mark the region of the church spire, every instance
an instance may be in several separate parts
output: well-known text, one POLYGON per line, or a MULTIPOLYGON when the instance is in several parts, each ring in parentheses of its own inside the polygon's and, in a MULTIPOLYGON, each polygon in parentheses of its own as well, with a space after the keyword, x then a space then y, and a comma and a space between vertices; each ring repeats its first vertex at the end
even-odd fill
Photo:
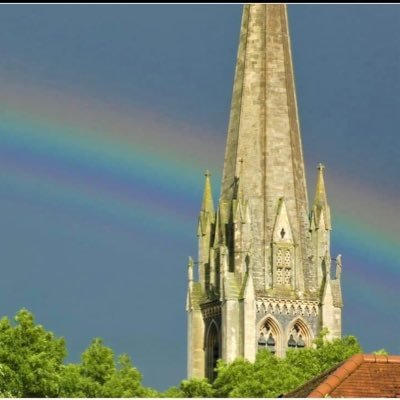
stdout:
MULTIPOLYGON (((307 252, 305 239, 308 229, 308 204, 295 89, 286 6, 282 4, 248 4, 244 6, 229 123, 221 195, 221 203, 228 203, 235 198, 236 183, 240 167, 240 193, 250 204, 253 238, 253 246, 257 251, 253 252, 254 284, 258 290, 264 289, 265 275, 262 270, 268 257, 267 248, 271 241, 279 199, 284 198, 290 224, 292 228, 294 242, 299 245, 297 257, 305 262, 307 252)), ((300 264, 297 276, 301 276, 303 268, 300 264)))
POLYGON ((309 214, 292 60, 286 5, 282 4, 244 4, 227 139, 221 193, 216 214, 212 200, 210 176, 207 172, 198 230, 199 248, 199 282, 189 281, 197 307, 188 310, 188 367, 189 376, 215 378, 215 368, 219 357, 229 362, 240 356, 254 362, 258 349, 266 349, 282 357, 288 348, 309 346, 322 328, 327 327, 334 338, 341 335, 341 257, 337 258, 336 279, 331 276, 330 235, 330 216, 325 187, 322 164, 319 168, 316 194, 309 214))
MULTIPOLYGON (((266 179, 266 168, 275 166, 274 161, 286 159, 295 166, 281 165, 285 179, 296 180, 302 191, 301 197, 306 201, 303 158, 300 137, 298 116, 286 6, 282 4, 253 4, 244 6, 230 116, 223 179, 222 197, 226 199, 232 196, 232 183, 241 165, 240 160, 245 159, 246 164, 241 175, 247 175, 256 172, 255 180, 247 186, 260 186, 259 182, 266 179), (263 154, 266 148, 267 154, 263 154)), ((279 178, 271 176, 274 184, 279 178)), ((283 181, 280 186, 285 186, 283 181)))

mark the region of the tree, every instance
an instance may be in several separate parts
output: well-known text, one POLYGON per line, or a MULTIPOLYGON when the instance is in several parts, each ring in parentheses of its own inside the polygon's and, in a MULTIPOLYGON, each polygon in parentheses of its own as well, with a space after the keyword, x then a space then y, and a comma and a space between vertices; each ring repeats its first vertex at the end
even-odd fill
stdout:
POLYGON ((176 386, 172 386, 160 394, 160 397, 167 398, 184 398, 185 396, 181 389, 180 388, 176 386))
POLYGON ((102 339, 96 338, 91 343, 89 347, 83 353, 81 357, 81 364, 70 364, 64 367, 61 379, 61 397, 85 397, 89 398, 98 397, 110 397, 114 398, 131 397, 157 397, 158 393, 154 390, 142 386, 142 375, 132 364, 128 355, 120 355, 116 366, 115 359, 112 349, 104 345, 102 339))
POLYGON ((145 397, 146 392, 141 384, 142 376, 138 370, 132 365, 130 358, 126 355, 120 355, 118 361, 118 368, 114 372, 110 379, 104 384, 103 391, 103 397, 115 397, 119 398, 130 397, 145 397))
POLYGON ((64 338, 56 338, 52 332, 48 332, 40 325, 36 325, 33 316, 29 311, 21 309, 14 318, 16 325, 12 325, 8 318, 0 319, 0 392, 17 397, 57 397, 60 389, 59 385, 63 359, 67 356, 64 338))
POLYGON ((271 354, 268 350, 261 350, 257 355, 255 362, 253 363, 243 359, 237 359, 231 365, 221 361, 217 365, 218 374, 213 386, 215 390, 217 397, 275 397, 279 394, 292 388, 298 386, 301 382, 301 377, 298 376, 297 368, 286 362, 285 359, 280 359, 271 354))
POLYGON ((4 364, 0 364, 0 397, 16 397, 20 392, 21 394, 20 382, 17 375, 11 368, 4 364))
POLYGON ((296 349, 288 349, 285 358, 281 359, 274 356, 267 350, 259 350, 254 364, 240 358, 229 364, 219 360, 217 367, 217 377, 213 384, 216 397, 276 397, 283 393, 293 390, 310 379, 353 355, 362 352, 361 348, 356 338, 352 336, 348 336, 330 341, 326 340, 327 331, 323 331, 316 339, 314 348, 296 349))
POLYGON ((382 348, 383 349, 380 349, 376 351, 373 352, 374 355, 389 355, 388 351, 386 349, 382 348))
MULTIPOLYGON (((102 339, 96 338, 82 354, 81 363, 64 365, 63 361, 66 355, 65 339, 55 337, 53 333, 36 324, 33 315, 24 309, 17 313, 14 324, 7 318, 0 319, 0 397, 84 397, 88 398, 99 397, 173 397, 177 398, 216 397, 274 397, 292 390, 311 378, 321 373, 362 350, 356 338, 349 336, 329 341, 325 338, 328 332, 323 330, 315 340, 313 348, 295 349, 288 349, 284 359, 277 358, 267 350, 259 350, 254 364, 240 357, 230 364, 220 360, 217 365, 217 378, 212 384, 206 379, 194 378, 182 381, 179 387, 172 387, 162 393, 142 385, 142 375, 133 365, 128 355, 120 355, 116 362, 113 350, 103 344, 102 339)), ((385 354, 383 349, 375 353, 385 354)))
POLYGON ((180 385, 180 389, 184 395, 183 397, 190 398, 207 398, 214 397, 214 391, 212 386, 207 379, 192 378, 188 380, 183 380, 180 385))
POLYGON ((68 364, 63 368, 60 380, 60 390, 59 397, 66 398, 78 398, 87 397, 87 398, 99 396, 101 391, 101 385, 95 382, 91 378, 82 376, 81 365, 77 364, 68 364))
POLYGON ((81 372, 82 376, 89 378, 100 385, 102 385, 111 378, 111 377, 115 372, 114 354, 111 348, 104 346, 102 339, 98 338, 94 338, 87 350, 84 351, 81 358, 82 359, 81 372))
POLYGON ((229 364, 222 360, 219 360, 217 366, 217 377, 213 384, 214 389, 217 397, 240 397, 241 389, 242 384, 252 378, 254 371, 253 364, 247 360, 242 358, 238 358, 229 364))
POLYGON ((183 380, 178 387, 174 386, 167 389, 165 392, 161 393, 161 397, 172 398, 206 398, 215 397, 213 386, 209 383, 207 379, 201 378, 192 378, 187 380, 183 380))

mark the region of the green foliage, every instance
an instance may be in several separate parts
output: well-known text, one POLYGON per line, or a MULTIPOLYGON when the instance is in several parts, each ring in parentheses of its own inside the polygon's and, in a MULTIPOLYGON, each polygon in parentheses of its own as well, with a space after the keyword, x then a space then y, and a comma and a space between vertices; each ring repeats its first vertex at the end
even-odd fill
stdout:
POLYGON ((3 318, 0 322, 0 392, 16 397, 58 397, 60 376, 63 367, 62 362, 66 355, 65 343, 63 338, 57 339, 52 333, 47 331, 40 325, 35 324, 33 315, 23 308, 14 318, 16 325, 12 325, 8 318, 3 318))
POLYGON ((215 388, 216 397, 243 397, 239 394, 241 385, 248 380, 251 379, 254 369, 252 363, 242 358, 238 358, 229 364, 222 360, 218 360, 217 368, 218 374, 216 379, 213 384, 214 390, 215 388))
POLYGON ((215 397, 214 389, 207 379, 193 378, 182 381, 179 387, 170 387, 164 392, 160 394, 162 397, 169 398, 206 398, 215 397))
MULTIPOLYGON (((259 397, 272 397, 289 390, 294 387, 298 387, 301 382, 301 377, 299 373, 300 372, 297 367, 288 363, 286 359, 279 359, 271 354, 267 349, 258 353, 254 365, 255 372, 253 380, 263 382, 259 389, 257 391, 259 397)), ((249 389, 246 393, 248 398, 252 395, 249 389)))
POLYGON ((104 384, 103 391, 103 397, 116 397, 120 398, 127 397, 142 397, 144 393, 141 383, 142 376, 137 369, 133 367, 129 356, 125 355, 121 355, 118 360, 118 366, 108 381, 104 384))
POLYGON ((196 398, 200 397, 205 398, 214 397, 214 391, 212 385, 205 379, 193 378, 189 380, 183 380, 180 385, 180 389, 184 395, 184 397, 191 398, 196 398))
POLYGON ((217 368, 218 374, 213 386, 216 397, 275 397, 295 389, 308 380, 355 354, 362 352, 361 348, 355 337, 350 336, 330 341, 326 339, 327 331, 322 331, 315 341, 315 348, 296 349, 288 349, 285 358, 279 359, 266 350, 259 351, 254 364, 239 358, 230 364, 219 361, 217 368))
POLYGON ((100 385, 95 383, 90 378, 82 376, 81 370, 81 366, 76 364, 71 364, 64 366, 61 376, 60 383, 60 392, 59 397, 67 398, 68 397, 73 398, 78 397, 96 397, 96 393, 100 393, 100 385))
POLYGON ((0 397, 16 397, 20 392, 20 383, 17 375, 11 368, 4 364, 0 364, 0 397))
POLYGON ((66 355, 66 348, 64 339, 55 337, 52 333, 47 331, 40 325, 35 324, 33 315, 24 309, 17 313, 14 325, 6 318, 0 319, 0 397, 93 397, 158 397, 159 393, 152 389, 141 386, 142 375, 132 364, 130 358, 126 355, 120 355, 116 364, 113 350, 104 345, 102 339, 94 339, 88 348, 83 352, 80 364, 72 364, 64 365, 63 361, 66 355))
MULTIPOLYGON (((66 355, 66 346, 63 338, 56 338, 53 333, 47 331, 40 325, 35 324, 33 314, 23 309, 17 313, 14 324, 7 318, 0 319, 0 397, 55 397, 84 398, 105 397, 112 398, 155 397, 186 398, 233 397, 275 397, 294 389, 303 383, 362 350, 356 338, 352 336, 327 341, 327 331, 322 331, 315 341, 313 348, 295 349, 288 349, 284 359, 279 359, 266 350, 259 351, 254 364, 240 358, 229 364, 220 360, 217 366, 218 376, 212 385, 205 379, 195 379, 183 380, 178 387, 172 387, 162 393, 142 385, 142 374, 134 367, 128 355, 120 355, 116 361, 112 349, 104 345, 101 339, 94 339, 81 356, 81 363, 64 365, 63 361, 66 355)), ((374 354, 388 354, 382 348, 374 354)))
POLYGON ((142 395, 137 397, 152 398, 157 398, 162 397, 161 393, 159 392, 155 389, 148 387, 142 387, 142 395))
POLYGON ((175 386, 172 386, 160 394, 160 397, 167 398, 184 398, 185 396, 181 389, 180 388, 175 386))
POLYGON ((142 376, 138 370, 132 364, 130 358, 126 355, 119 356, 117 365, 114 360, 115 358, 112 349, 104 345, 102 340, 98 338, 93 340, 89 347, 82 355, 82 363, 77 365, 73 364, 68 365, 64 368, 61 381, 61 397, 86 397, 90 398, 95 397, 115 398, 136 397, 157 397, 158 393, 154 390, 141 386, 142 376))
POLYGON ((373 354, 378 355, 389 355, 388 351, 383 348, 381 349, 380 349, 376 351, 373 352, 373 354))
POLYGON ((318 353, 319 369, 320 373, 321 373, 335 365, 347 359, 353 355, 358 353, 362 353, 362 349, 357 339, 353 336, 346 336, 342 338, 337 338, 327 342, 322 346, 315 351, 318 353))
POLYGON ((218 376, 213 385, 216 392, 217 397, 275 397, 282 392, 287 391, 301 383, 301 379, 297 374, 297 369, 286 362, 285 359, 279 359, 266 350, 258 352, 255 363, 251 363, 243 359, 238 359, 230 364, 220 361, 217 368, 218 372, 218 376))
POLYGON ((111 349, 103 345, 102 340, 97 338, 93 340, 89 347, 83 353, 81 357, 82 361, 81 364, 70 364, 64 367, 61 378, 61 387, 60 396, 65 397, 104 397, 104 386, 113 376, 115 372, 114 354, 111 349))
POLYGON ((82 355, 81 375, 90 379, 101 386, 112 377, 115 371, 114 355, 112 349, 103 345, 102 339, 96 337, 85 352, 82 355))

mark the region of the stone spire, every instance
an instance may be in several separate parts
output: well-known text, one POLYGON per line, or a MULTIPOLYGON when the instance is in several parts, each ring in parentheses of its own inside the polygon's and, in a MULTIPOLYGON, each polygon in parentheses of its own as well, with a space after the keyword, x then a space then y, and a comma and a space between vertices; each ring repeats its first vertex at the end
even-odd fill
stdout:
POLYGON ((207 170, 206 169, 205 176, 205 184, 203 198, 201 207, 201 211, 206 212, 207 212, 211 215, 214 215, 214 205, 212 193, 211 182, 211 178, 210 180, 211 175, 209 171, 207 170))
POLYGON ((323 206, 327 204, 327 197, 325 188, 324 175, 324 169, 325 169, 324 165, 320 163, 317 168, 318 170, 316 189, 314 200, 314 205, 316 205, 323 206))
POLYGON ((213 198, 212 193, 211 182, 211 178, 210 180, 211 175, 208 169, 205 173, 205 183, 201 208, 199 216, 198 231, 198 236, 202 236, 206 235, 207 231, 210 227, 210 223, 211 224, 215 222, 215 214, 213 198))
POLYGON ((215 378, 215 367, 219 358, 229 362, 240 356, 254 362, 258 349, 266 349, 281 357, 289 347, 310 347, 317 334, 325 327, 329 329, 331 337, 340 337, 342 303, 340 277, 342 269, 341 256, 337 257, 335 279, 331 274, 330 237, 330 214, 326 193, 322 165, 319 166, 316 195, 309 215, 290 43, 286 6, 282 4, 245 4, 243 13, 228 132, 220 200, 216 213, 212 201, 210 177, 207 172, 198 228, 199 252, 198 261, 189 268, 188 300, 188 376, 215 378), (198 265, 198 282, 192 278, 193 265, 198 265))
MULTIPOLYGON (((327 287, 331 285, 331 275, 330 232, 332 230, 331 223, 330 208, 328 204, 324 178, 324 173, 325 167, 320 163, 317 167, 318 170, 316 188, 314 200, 310 214, 310 229, 313 246, 312 245, 314 259, 317 264, 317 279, 318 287, 325 284, 324 293, 325 293, 324 298, 326 297, 326 293, 330 293, 331 289, 327 287)), ((340 283, 338 279, 338 286, 340 283)), ((328 314, 331 313, 329 309, 328 314)))
POLYGON ((318 170, 316 189, 312 210, 311 214, 312 218, 311 224, 314 228, 321 227, 331 230, 330 211, 327 199, 327 195, 325 187, 324 176, 324 171, 325 167, 320 163, 317 168, 318 170))
POLYGON ((231 201, 234 197, 235 180, 240 167, 240 189, 243 196, 250 204, 253 238, 253 258, 255 286, 261 290, 263 277, 262 266, 267 258, 266 249, 271 240, 279 199, 284 198, 295 242, 298 246, 298 258, 303 261, 307 254, 305 239, 308 229, 308 204, 295 89, 286 6, 282 4, 251 4, 244 7, 229 124, 222 185, 221 200, 222 205, 231 201))
POLYGON ((205 173, 205 183, 202 203, 198 223, 197 235, 199 239, 199 278, 202 290, 205 291, 209 291, 212 278, 210 268, 210 247, 214 232, 215 214, 211 183, 211 173, 207 170, 205 173))

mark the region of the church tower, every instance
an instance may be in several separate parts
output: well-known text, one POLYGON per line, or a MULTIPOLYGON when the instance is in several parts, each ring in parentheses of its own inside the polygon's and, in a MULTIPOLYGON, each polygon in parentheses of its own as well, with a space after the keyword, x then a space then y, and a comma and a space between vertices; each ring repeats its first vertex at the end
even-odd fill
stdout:
POLYGON ((341 256, 337 256, 335 277, 331 270, 330 238, 331 220, 324 180, 324 167, 319 164, 315 198, 309 211, 299 124, 286 6, 281 4, 253 4, 244 6, 229 122, 220 200, 216 211, 213 202, 210 174, 206 173, 204 193, 198 224, 199 253, 197 263, 189 258, 187 307, 188 317, 188 376, 215 379, 215 363, 220 357, 229 363, 240 356, 254 362, 257 351, 264 348, 279 356, 284 356, 286 349, 307 347, 322 328, 327 327, 331 338, 341 336, 341 313, 342 303, 340 283, 341 256))

